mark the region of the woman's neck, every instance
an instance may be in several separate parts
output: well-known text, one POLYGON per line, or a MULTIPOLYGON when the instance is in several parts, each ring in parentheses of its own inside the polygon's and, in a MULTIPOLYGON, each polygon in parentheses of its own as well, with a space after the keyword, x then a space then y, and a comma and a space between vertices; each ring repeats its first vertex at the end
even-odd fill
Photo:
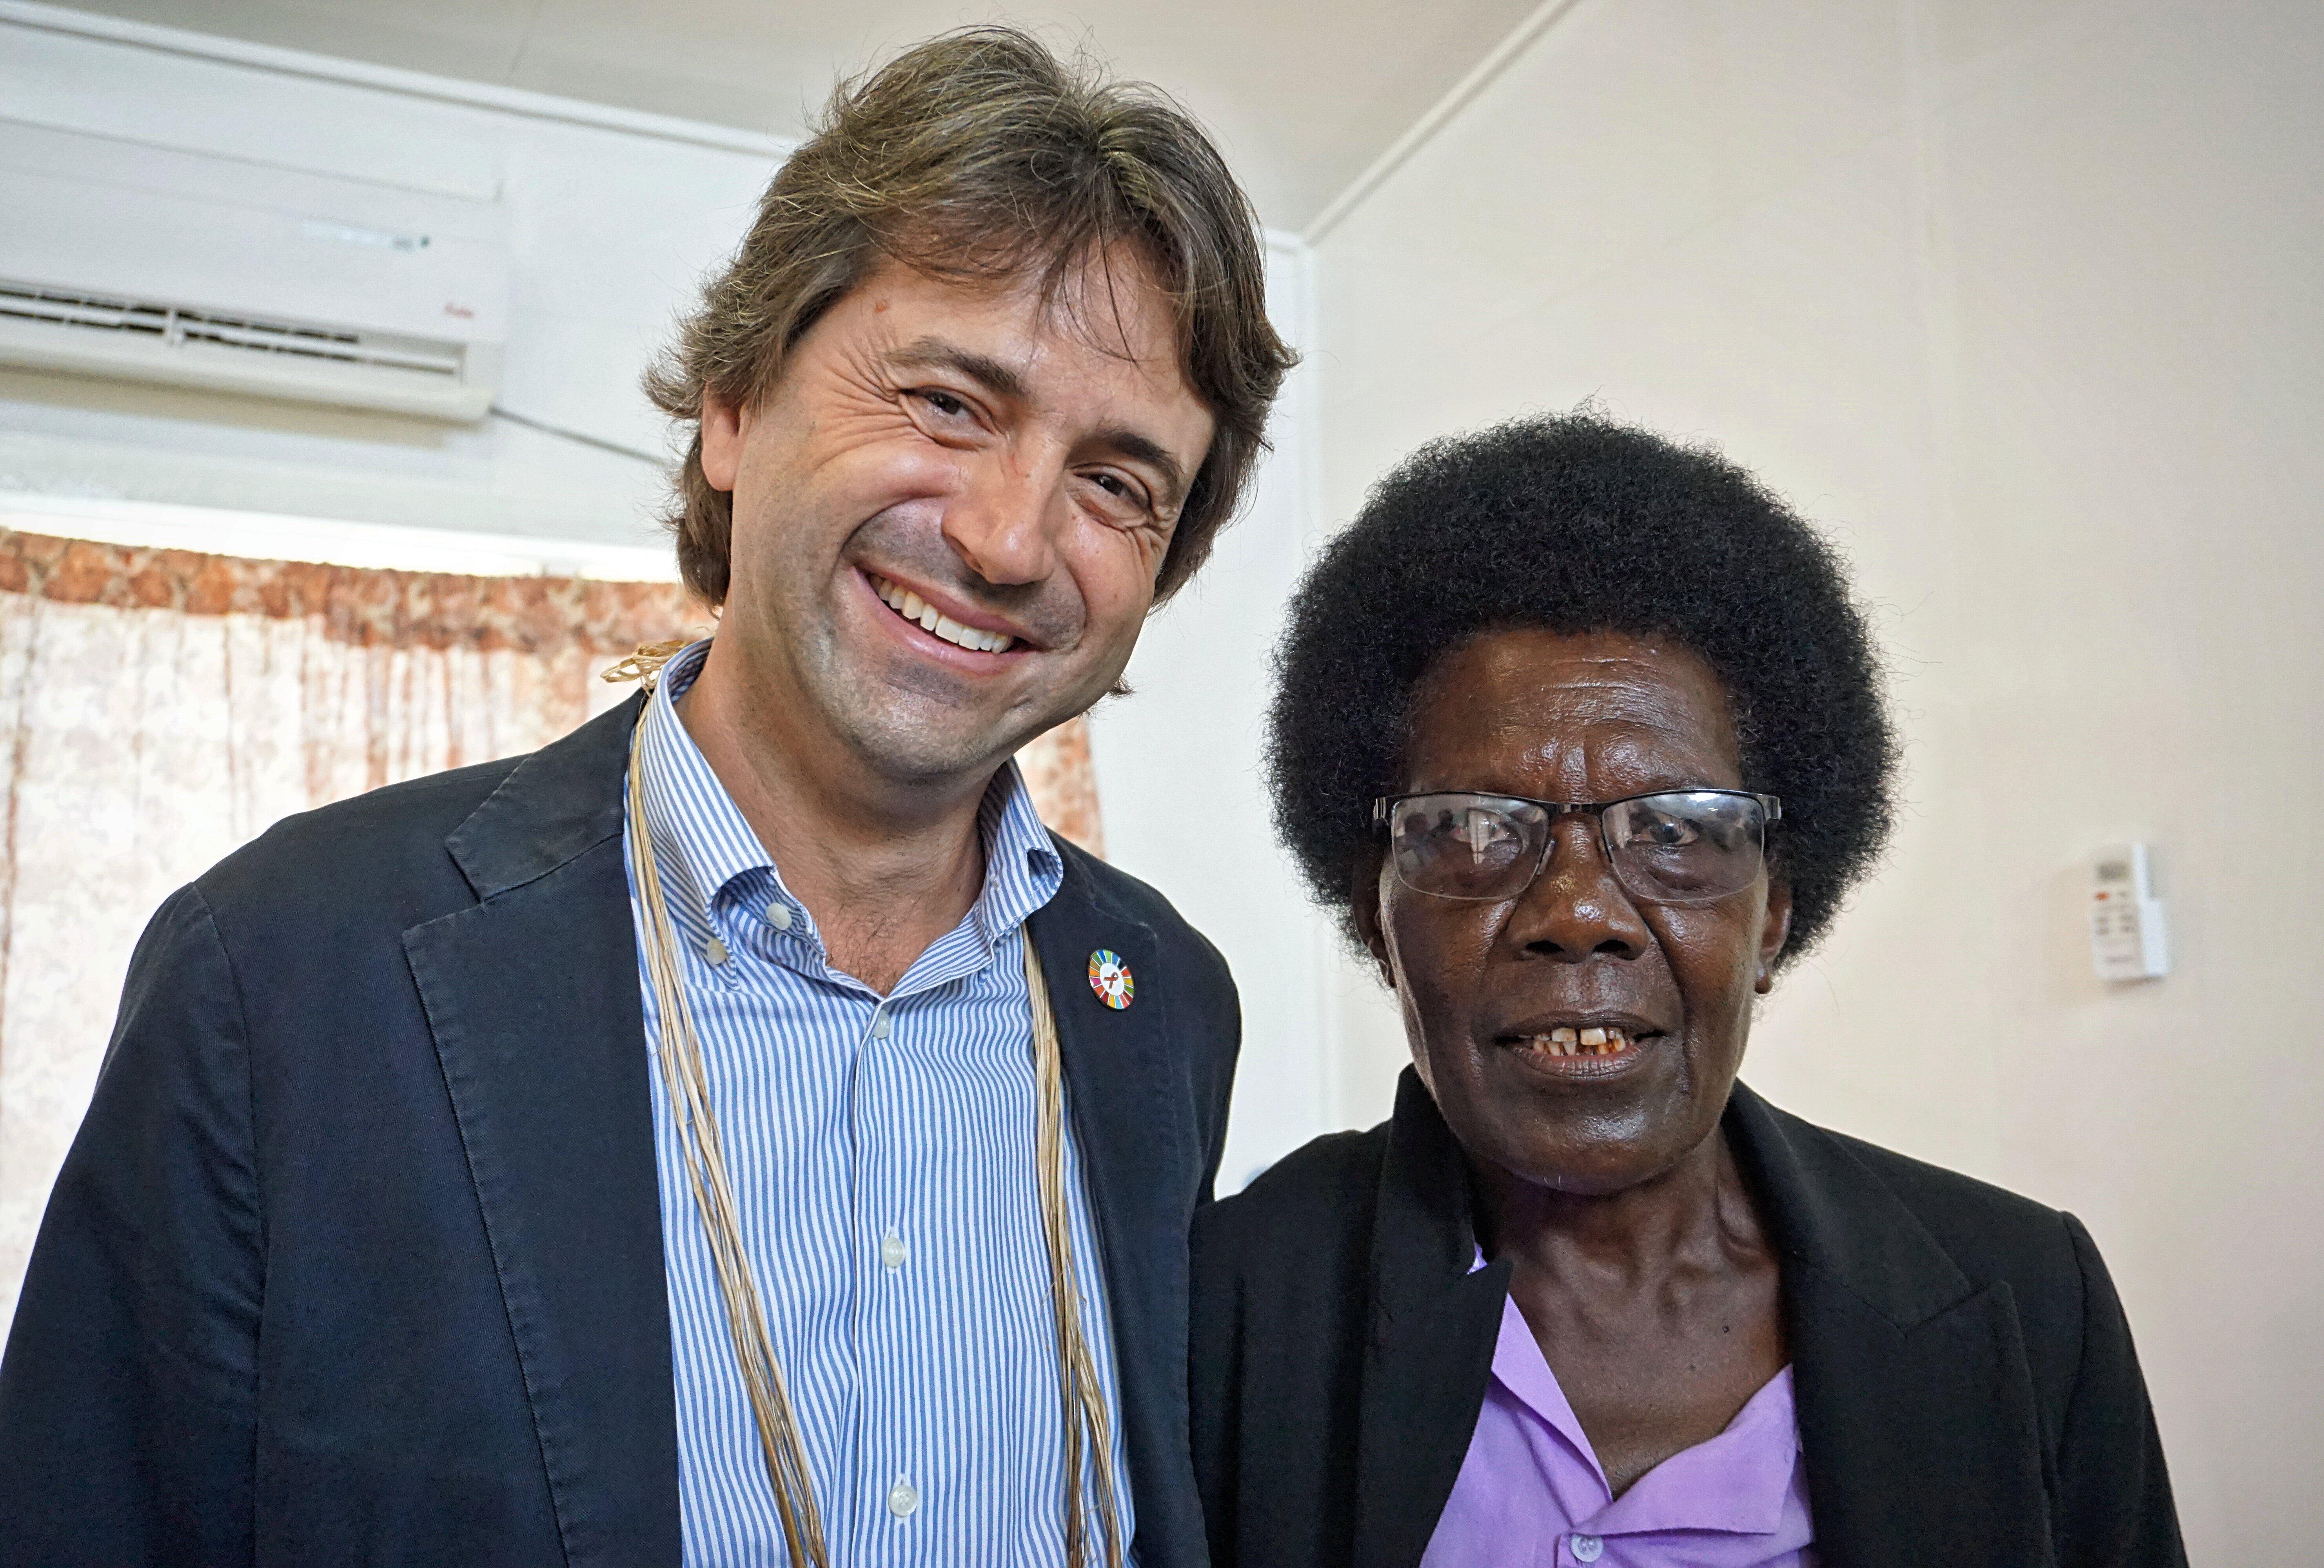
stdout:
POLYGON ((1715 1127, 1711 1136, 1668 1169, 1646 1181, 1611 1194, 1582 1194, 1476 1161, 1474 1171, 1479 1243, 1489 1258, 1511 1257, 1519 1271, 1579 1283, 1586 1277, 1608 1285, 1646 1285, 1678 1272, 1717 1271, 1730 1259, 1765 1257, 1768 1242, 1723 1134, 1715 1127))

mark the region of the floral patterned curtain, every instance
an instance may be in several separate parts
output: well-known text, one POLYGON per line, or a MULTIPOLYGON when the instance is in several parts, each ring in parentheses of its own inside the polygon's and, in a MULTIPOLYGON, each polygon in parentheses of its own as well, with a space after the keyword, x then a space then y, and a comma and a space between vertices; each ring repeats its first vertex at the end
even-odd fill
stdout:
MULTIPOLYGON (((147 918, 168 893, 281 816, 400 779, 538 748, 629 695, 596 673, 635 646, 706 627, 708 617, 674 585, 398 572, 134 549, 0 530, 0 1332, 5 1332, 42 1206, 95 1081, 131 950, 147 918)), ((1035 742, 1020 757, 1042 816, 1068 838, 1102 851, 1085 728, 1078 721, 1035 742)))

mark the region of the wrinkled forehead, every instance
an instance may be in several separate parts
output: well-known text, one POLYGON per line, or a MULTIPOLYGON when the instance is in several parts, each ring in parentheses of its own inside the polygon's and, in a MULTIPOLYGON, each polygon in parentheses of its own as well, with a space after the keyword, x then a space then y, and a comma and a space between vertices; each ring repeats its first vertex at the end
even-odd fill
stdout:
POLYGON ((1061 249, 1030 241, 980 256, 948 254, 931 239, 880 258, 850 291, 909 282, 971 305, 981 314, 1001 314, 1019 322, 1029 334, 1138 366, 1146 374, 1190 384, 1188 326, 1183 302, 1143 241, 1126 239, 1061 249))
POLYGON ((1563 633, 1528 628, 1489 632, 1470 639, 1438 660, 1416 689, 1406 764, 1413 774, 1481 770, 1505 789, 1530 777, 1567 789, 1653 788, 1674 782, 1738 783, 1739 761, 1735 723, 1724 686, 1697 653, 1670 640, 1618 632, 1563 633))

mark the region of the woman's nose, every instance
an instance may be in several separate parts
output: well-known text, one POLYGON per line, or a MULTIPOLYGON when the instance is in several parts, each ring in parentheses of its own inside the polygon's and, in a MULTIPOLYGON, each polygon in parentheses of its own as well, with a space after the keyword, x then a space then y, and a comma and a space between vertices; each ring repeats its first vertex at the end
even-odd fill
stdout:
POLYGON ((1573 814, 1553 823, 1547 863, 1520 899, 1511 923, 1511 934, 1527 951, 1568 962, 1579 962, 1595 955, 1631 960, 1644 954, 1653 938, 1637 909, 1620 884, 1606 855, 1598 819, 1594 814, 1573 814))

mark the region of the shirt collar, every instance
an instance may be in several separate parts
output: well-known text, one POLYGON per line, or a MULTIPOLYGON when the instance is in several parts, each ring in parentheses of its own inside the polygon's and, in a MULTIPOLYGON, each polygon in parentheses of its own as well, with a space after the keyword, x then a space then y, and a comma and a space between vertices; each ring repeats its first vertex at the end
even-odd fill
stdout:
MULTIPOLYGON (((1492 1379, 1553 1433, 1590 1471, 1597 1484, 1592 1499, 1559 1499, 1576 1526, 1602 1536, 1683 1530, 1766 1536, 1780 1528, 1800 1453, 1791 1367, 1786 1365, 1756 1392, 1720 1434, 1666 1459, 1614 1499, 1591 1444, 1513 1296, 1506 1298, 1491 1370, 1492 1379)), ((1486 1266, 1480 1249, 1472 1272, 1486 1266)))
POLYGON ((706 921, 723 890, 754 870, 773 870, 771 859, 687 732, 674 706, 699 673, 711 643, 705 640, 693 643, 667 661, 640 721, 641 765, 647 824, 663 880, 675 895, 673 913, 706 921))
MULTIPOLYGON (((721 894, 753 872, 767 872, 773 899, 791 909, 794 934, 820 945, 810 914, 783 883, 779 869, 687 732, 674 706, 699 675, 712 643, 705 638, 669 659, 640 722, 646 817, 658 861, 695 918, 710 922, 721 894)), ((979 807, 978 827, 985 853, 986 880, 969 918, 988 952, 1051 899, 1063 883, 1063 861, 1036 810, 1019 769, 1012 759, 997 772, 979 807)))

